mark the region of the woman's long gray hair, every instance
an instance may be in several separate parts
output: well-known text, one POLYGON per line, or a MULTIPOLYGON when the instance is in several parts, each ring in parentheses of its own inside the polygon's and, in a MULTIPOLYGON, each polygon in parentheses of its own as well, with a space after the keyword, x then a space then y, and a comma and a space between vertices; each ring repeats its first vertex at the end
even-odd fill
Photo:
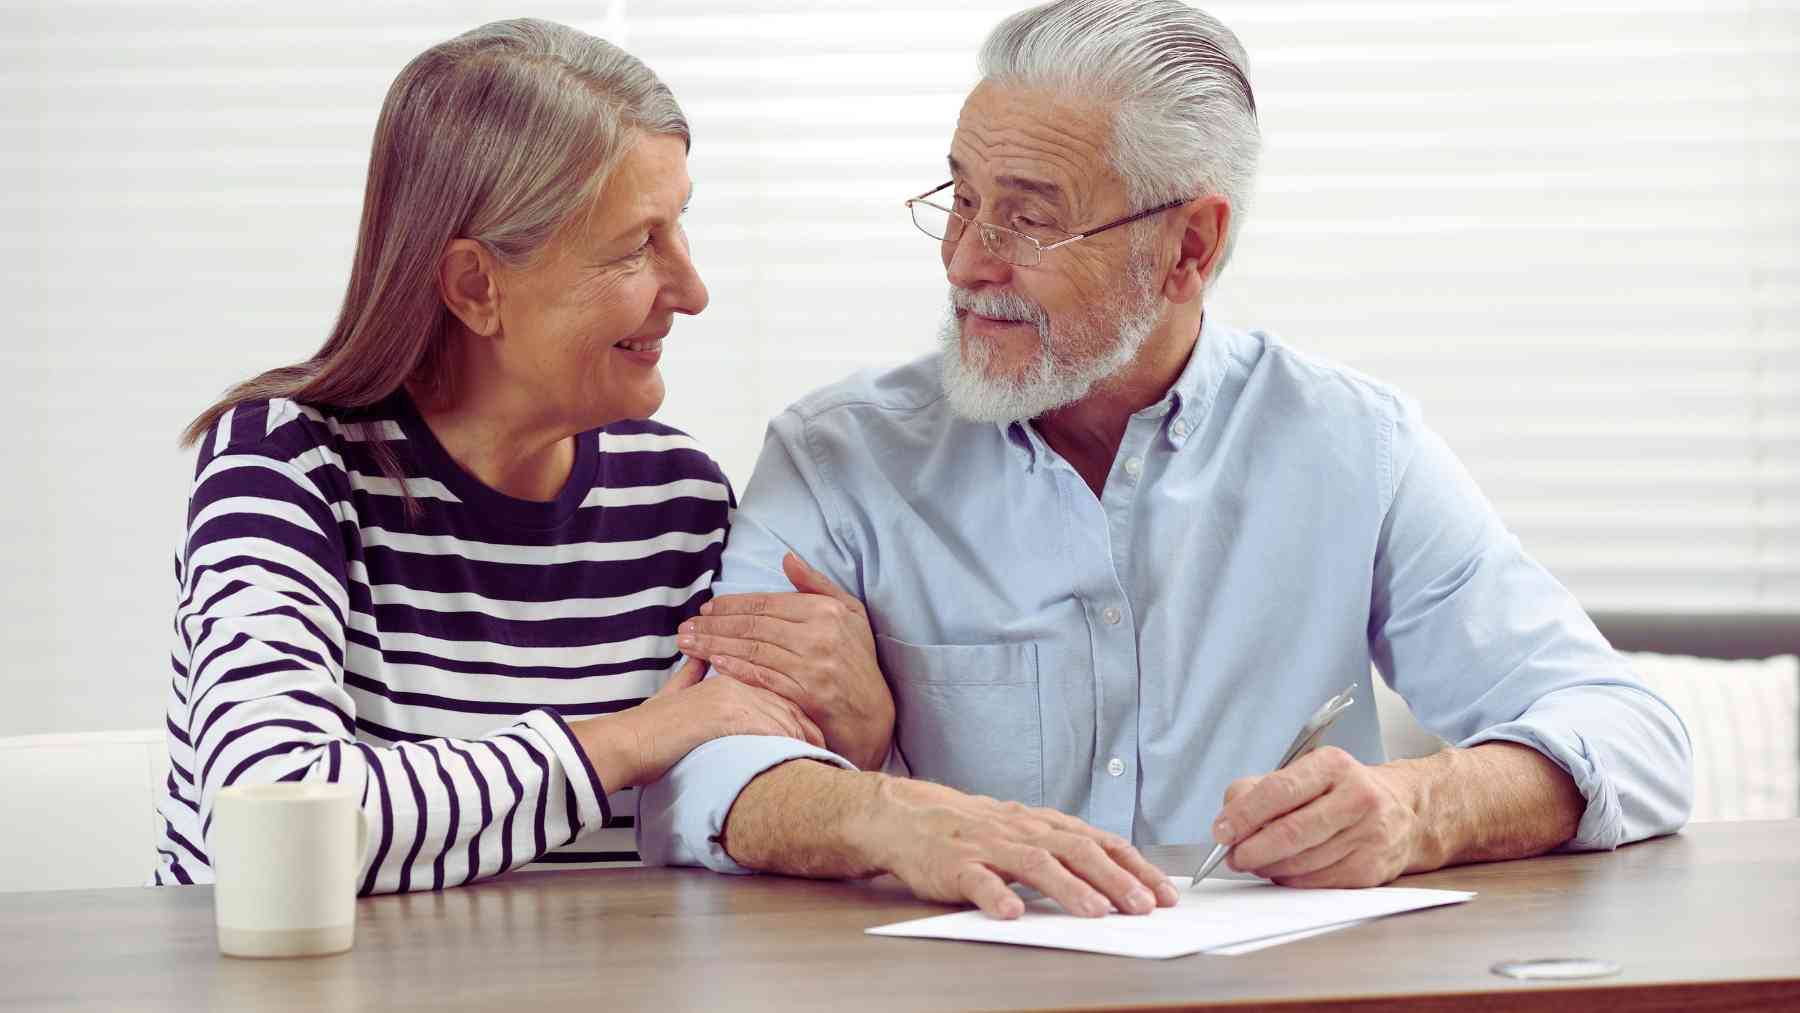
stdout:
MULTIPOLYGON (((430 397, 445 396, 455 388, 446 349, 451 320, 437 286, 438 263, 448 243, 457 238, 477 239, 502 265, 527 265, 573 217, 589 209, 608 176, 640 135, 674 135, 690 141, 688 124, 672 93, 644 63, 606 41, 557 23, 532 18, 491 23, 424 51, 402 70, 387 93, 374 136, 357 245, 343 306, 325 343, 302 363, 272 369, 234 386, 183 430, 183 447, 200 440, 229 408, 247 401, 278 397, 343 409, 376 404, 408 381, 430 397)), ((373 446, 384 470, 397 473, 398 465, 384 443, 373 446)))

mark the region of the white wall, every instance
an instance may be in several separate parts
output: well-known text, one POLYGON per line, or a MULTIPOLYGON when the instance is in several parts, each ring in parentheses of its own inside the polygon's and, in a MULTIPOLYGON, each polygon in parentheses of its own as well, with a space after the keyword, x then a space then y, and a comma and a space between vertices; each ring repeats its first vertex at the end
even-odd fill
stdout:
MULTIPOLYGON (((1792 2, 1637 0, 1351 3, 1232 0, 1210 5, 1249 45, 1268 151, 1256 209, 1214 310, 1400 383, 1417 396, 1528 543, 1594 607, 1800 608, 1800 220, 1789 194, 1800 169, 1800 13, 1792 2)), ((423 46, 519 8, 511 4, 105 2, 9 5, 0 32, 0 296, 14 321, 0 376, 0 519, 11 571, 0 594, 1 735, 158 725, 166 678, 173 549, 190 467, 173 434, 227 383, 315 348, 341 296, 374 116, 391 76, 423 46)), ((694 123, 694 253, 715 297, 707 315, 677 324, 664 366, 671 393, 661 418, 696 433, 742 487, 771 414, 819 383, 930 349, 944 291, 934 247, 909 226, 899 201, 942 180, 942 156, 981 33, 1014 3, 741 2, 552 0, 530 10, 619 39, 669 80, 694 123)))

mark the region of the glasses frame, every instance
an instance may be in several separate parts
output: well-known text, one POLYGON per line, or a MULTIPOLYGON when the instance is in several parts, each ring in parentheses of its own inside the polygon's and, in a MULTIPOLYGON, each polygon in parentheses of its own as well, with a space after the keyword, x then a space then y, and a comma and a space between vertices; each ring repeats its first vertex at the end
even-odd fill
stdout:
POLYGON ((1124 217, 1047 245, 1035 237, 1001 225, 981 222, 926 199, 953 185, 955 181, 951 180, 904 202, 910 213, 915 204, 924 204, 964 222, 963 233, 954 240, 944 237, 935 236, 918 224, 917 218, 913 216, 913 223, 920 232, 941 242, 960 243, 970 225, 976 227, 982 238, 983 247, 996 258, 1019 267, 1031 267, 1041 263, 1043 254, 1110 230, 1180 206, 1195 198, 1184 198, 1124 217), (1005 233, 1027 242, 1037 255, 1028 264, 1002 257, 995 247, 995 235, 1005 233))

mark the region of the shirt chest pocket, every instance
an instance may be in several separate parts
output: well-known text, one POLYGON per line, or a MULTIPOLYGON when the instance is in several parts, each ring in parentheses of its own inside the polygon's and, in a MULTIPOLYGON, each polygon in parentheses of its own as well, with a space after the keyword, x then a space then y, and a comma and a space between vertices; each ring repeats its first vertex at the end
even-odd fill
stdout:
POLYGON ((879 635, 876 648, 896 704, 896 738, 912 775, 971 793, 1038 806, 1043 805, 1043 767, 1037 644, 1029 643, 974 645, 918 645, 879 635))

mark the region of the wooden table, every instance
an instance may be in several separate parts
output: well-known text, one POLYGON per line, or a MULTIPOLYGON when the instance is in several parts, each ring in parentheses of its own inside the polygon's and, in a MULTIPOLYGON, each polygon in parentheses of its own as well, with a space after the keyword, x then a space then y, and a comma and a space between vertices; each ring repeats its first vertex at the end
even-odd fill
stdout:
MULTIPOLYGON (((1479 891, 1471 903, 1403 915, 1239 957, 1200 956, 1154 961, 993 945, 867 937, 864 928, 944 910, 911 900, 895 883, 849 884, 665 870, 524 873, 445 893, 379 897, 360 901, 357 946, 348 955, 283 962, 220 958, 214 948, 210 888, 199 887, 0 894, 0 1009, 463 1009, 597 1013, 640 1008, 949 1008, 1160 1009, 1255 1003, 1312 1009, 1411 1008, 1800 1009, 1800 821, 1704 825, 1608 854, 1560 855, 1410 876, 1401 884, 1479 891), (1624 971, 1611 979, 1560 985, 1515 982, 1489 972, 1499 959, 1581 955, 1617 961, 1624 971)), ((1158 848, 1149 854, 1166 867, 1187 872, 1201 850, 1158 848)))

